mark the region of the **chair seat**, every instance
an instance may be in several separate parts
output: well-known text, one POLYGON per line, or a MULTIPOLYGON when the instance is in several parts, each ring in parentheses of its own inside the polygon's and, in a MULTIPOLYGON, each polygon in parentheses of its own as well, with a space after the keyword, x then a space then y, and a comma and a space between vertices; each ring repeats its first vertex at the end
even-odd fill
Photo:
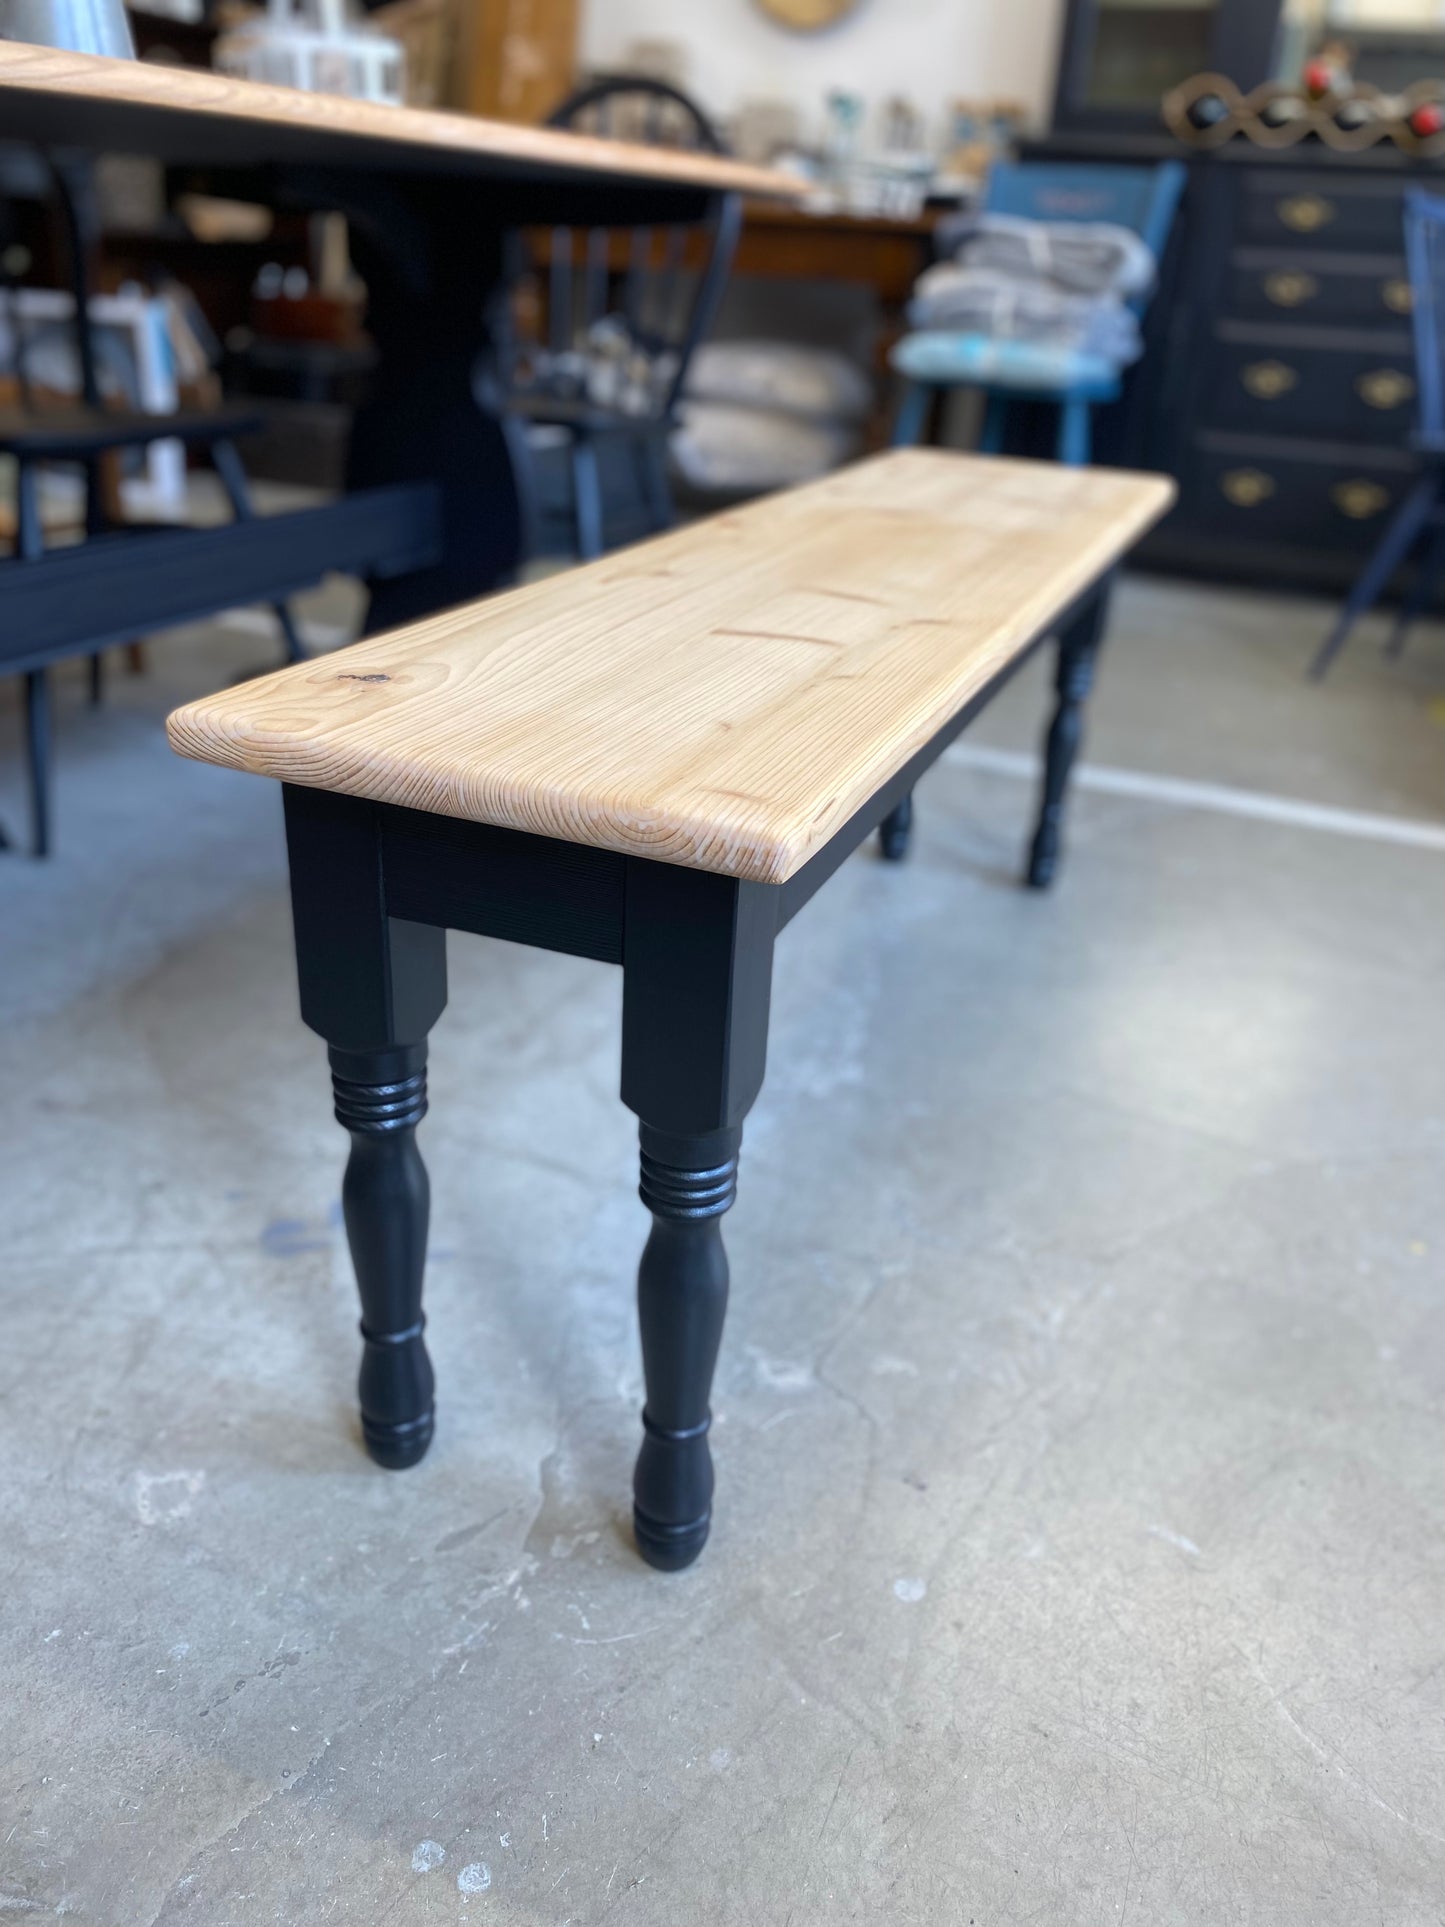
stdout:
POLYGON ((1120 371, 1108 358, 1024 341, 949 331, 919 331, 905 336, 891 351, 891 365, 908 379, 937 386, 972 385, 1049 398, 1110 401, 1120 393, 1120 371))
POLYGON ((134 411, 92 410, 79 405, 27 411, 8 408, 0 411, 0 452, 42 460, 77 460, 111 450, 175 438, 190 443, 202 443, 252 434, 263 425, 264 415, 253 407, 224 407, 211 410, 183 410, 164 415, 134 411))
POLYGON ((585 399, 558 398, 541 393, 529 394, 524 392, 508 397, 508 408, 530 426, 581 432, 597 437, 613 434, 666 437, 674 426, 666 417, 655 414, 636 414, 598 404, 585 399))
POLYGON ((283 780, 765 883, 784 883, 980 692, 1072 606, 1167 508, 1176 492, 1167 477, 906 449, 636 546, 596 563, 444 614, 187 706, 169 719, 170 742, 181 753, 283 780))

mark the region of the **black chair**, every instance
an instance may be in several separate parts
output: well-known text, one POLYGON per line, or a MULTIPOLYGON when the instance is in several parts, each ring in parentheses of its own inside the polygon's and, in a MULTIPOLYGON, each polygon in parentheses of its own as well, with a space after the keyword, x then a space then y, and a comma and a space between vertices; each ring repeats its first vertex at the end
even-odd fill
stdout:
POLYGON ((1416 356, 1417 424, 1412 444, 1423 465, 1423 475, 1403 500, 1348 597, 1336 623, 1311 666, 1310 677, 1321 680, 1345 644, 1357 620, 1377 604, 1396 572, 1418 548, 1421 555, 1416 575, 1385 647, 1391 660, 1400 656, 1411 627, 1430 607, 1445 568, 1445 337, 1445 198, 1418 188, 1406 190, 1404 224, 1416 356))
MULTIPOLYGON (((47 554, 41 519, 39 485, 42 468, 58 464, 79 467, 84 479, 84 530, 87 541, 114 532, 105 506, 104 458, 172 438, 206 453, 221 482, 235 521, 249 521, 253 514, 248 481, 234 442, 263 425, 255 409, 188 410, 162 416, 133 409, 114 409, 104 404, 95 335, 91 325, 89 261, 95 236, 89 216, 89 177, 84 164, 46 158, 46 166, 63 230, 71 284, 74 346, 79 370, 80 400, 46 407, 36 398, 27 374, 27 343, 17 306, 10 307, 17 406, 0 409, 0 452, 14 457, 16 468, 16 562, 35 562, 47 554)), ((51 843, 51 709, 47 667, 40 664, 23 672, 26 758, 33 856, 46 857, 51 843)), ((286 662, 299 660, 303 652, 285 601, 271 603, 281 629, 286 662)), ((90 655, 92 700, 100 700, 102 658, 97 650, 90 655)), ((127 532, 167 525, 122 523, 127 532)))
MULTIPOLYGON (((525 421, 534 455, 550 446, 566 449, 573 545, 583 560, 602 554, 607 536, 599 454, 611 446, 630 463, 649 533, 671 526, 673 511, 666 455, 693 352, 713 321, 729 273, 741 224, 740 197, 724 196, 707 222, 692 228, 553 228, 542 249, 517 236, 512 285, 536 286, 546 325, 530 340, 516 327, 504 347, 508 409, 525 421)), ((547 122, 552 127, 688 150, 722 153, 727 149, 703 112, 679 90, 648 77, 618 76, 584 88, 568 98, 547 122)))

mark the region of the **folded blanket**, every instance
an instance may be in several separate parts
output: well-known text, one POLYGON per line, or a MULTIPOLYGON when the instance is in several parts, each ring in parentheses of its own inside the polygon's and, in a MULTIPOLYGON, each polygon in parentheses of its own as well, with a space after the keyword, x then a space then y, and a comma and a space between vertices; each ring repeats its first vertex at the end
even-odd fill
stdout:
POLYGON ((993 269, 1019 279, 1042 280, 1081 294, 1110 294, 1126 300, 1147 291, 1154 281, 1154 257, 1140 236, 1119 224, 1092 222, 1047 222, 996 214, 972 215, 951 230, 944 242, 957 265, 993 269))
POLYGON ((1102 357, 1118 365, 1137 360, 1142 345, 1135 314, 1113 296, 1072 293, 1044 281, 1018 279, 994 269, 944 264, 927 270, 917 283, 908 314, 913 328, 934 331, 948 330, 1017 340, 1102 357))
POLYGON ((915 329, 938 333, 949 331, 1023 343, 1064 354, 1092 356, 1118 367, 1137 359, 1143 349, 1137 319, 1125 299, 1147 291, 1154 273, 1153 256, 1140 238, 1126 228, 1106 223, 1046 223, 999 215, 981 215, 949 237, 953 258, 927 270, 917 283, 908 318, 915 329))

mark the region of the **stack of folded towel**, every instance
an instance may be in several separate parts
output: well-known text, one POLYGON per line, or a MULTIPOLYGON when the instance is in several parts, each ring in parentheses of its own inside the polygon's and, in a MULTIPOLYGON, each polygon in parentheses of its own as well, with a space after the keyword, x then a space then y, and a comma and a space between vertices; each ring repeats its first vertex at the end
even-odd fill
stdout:
POLYGON ((908 320, 920 334, 969 335, 1020 343, 1059 354, 1081 354, 1120 367, 1138 358, 1142 348, 1137 318, 1127 303, 1148 290, 1155 270, 1153 257, 1143 240, 1126 228, 1106 223, 1047 223, 987 213, 970 221, 954 242, 951 257, 926 271, 916 286, 908 320))

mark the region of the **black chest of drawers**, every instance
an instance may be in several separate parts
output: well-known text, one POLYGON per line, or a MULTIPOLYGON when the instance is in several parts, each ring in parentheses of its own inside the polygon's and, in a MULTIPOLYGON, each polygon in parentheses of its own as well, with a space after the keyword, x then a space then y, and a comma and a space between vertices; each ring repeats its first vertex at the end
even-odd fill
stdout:
MULTIPOLYGON (((1170 471, 1180 482, 1179 506, 1140 551, 1154 565, 1215 577, 1336 593, 1350 584, 1418 468, 1408 445, 1415 420, 1415 369, 1402 230, 1403 194, 1412 183, 1445 188, 1445 170, 1380 147, 1352 157, 1305 145, 1279 154, 1238 143, 1190 158, 1190 180, 1148 325, 1146 353, 1099 438, 1104 457, 1170 471)), ((1146 161, 1180 153, 1170 141, 1073 137, 1040 144, 1051 159, 1146 161)))

